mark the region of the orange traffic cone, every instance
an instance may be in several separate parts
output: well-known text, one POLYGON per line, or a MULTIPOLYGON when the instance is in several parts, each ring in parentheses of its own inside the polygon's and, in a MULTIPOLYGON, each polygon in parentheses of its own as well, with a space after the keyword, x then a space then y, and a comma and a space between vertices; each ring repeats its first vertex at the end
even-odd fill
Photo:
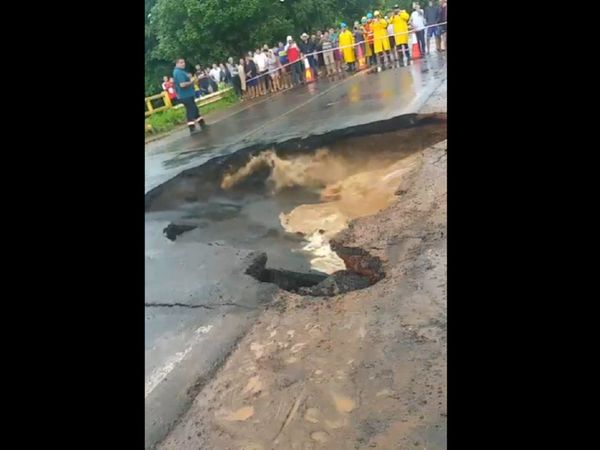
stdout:
POLYGON ((310 65, 307 58, 304 59, 305 71, 305 81, 307 84, 315 81, 310 65))
POLYGON ((416 37, 416 34, 412 34, 412 47, 411 58, 414 59, 420 59, 422 56, 419 48, 418 41, 416 37))

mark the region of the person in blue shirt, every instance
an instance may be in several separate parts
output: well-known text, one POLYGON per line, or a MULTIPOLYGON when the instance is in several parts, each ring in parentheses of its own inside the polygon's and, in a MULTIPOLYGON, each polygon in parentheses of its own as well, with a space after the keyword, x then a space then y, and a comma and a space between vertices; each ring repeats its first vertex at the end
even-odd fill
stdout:
POLYGON ((191 77, 185 71, 186 64, 183 58, 177 59, 173 74, 176 92, 179 103, 182 103, 186 109, 187 123, 191 134, 195 132, 197 123, 203 129, 206 125, 195 102, 195 95, 194 84, 197 80, 195 76, 191 77))

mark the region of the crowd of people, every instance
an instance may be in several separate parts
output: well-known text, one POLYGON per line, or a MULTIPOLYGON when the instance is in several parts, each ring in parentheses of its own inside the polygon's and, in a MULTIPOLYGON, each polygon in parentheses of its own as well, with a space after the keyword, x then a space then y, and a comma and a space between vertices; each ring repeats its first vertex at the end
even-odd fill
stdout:
MULTIPOLYGON (((185 79, 187 96, 199 97, 231 85, 239 99, 252 99, 323 78, 333 81, 359 69, 359 64, 381 71, 410 64, 412 51, 409 45, 411 34, 415 36, 420 55, 425 56, 431 52, 430 43, 434 37, 437 53, 447 49, 447 0, 429 0, 427 7, 423 10, 419 3, 414 3, 410 14, 396 6, 386 14, 379 11, 370 12, 350 27, 345 23, 327 30, 319 30, 310 35, 304 32, 297 42, 292 36, 272 47, 265 44, 235 61, 233 57, 228 58, 227 63, 213 64, 211 69, 196 65, 195 74, 187 73, 185 79)), ((179 84, 176 79, 164 76, 162 87, 174 102, 181 101, 179 84)), ((188 124, 193 132, 190 118, 196 114, 188 111, 188 124)))

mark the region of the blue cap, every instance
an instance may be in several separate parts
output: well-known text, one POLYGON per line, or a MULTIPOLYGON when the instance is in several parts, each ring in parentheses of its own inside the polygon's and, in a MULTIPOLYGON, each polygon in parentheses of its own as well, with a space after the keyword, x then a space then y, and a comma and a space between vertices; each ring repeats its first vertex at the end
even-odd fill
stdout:
POLYGON ((367 19, 372 19, 373 17, 372 13, 369 12, 367 15, 367 19))
POLYGON ((343 22, 342 22, 340 26, 342 27, 340 28, 347 28, 347 24, 343 22))

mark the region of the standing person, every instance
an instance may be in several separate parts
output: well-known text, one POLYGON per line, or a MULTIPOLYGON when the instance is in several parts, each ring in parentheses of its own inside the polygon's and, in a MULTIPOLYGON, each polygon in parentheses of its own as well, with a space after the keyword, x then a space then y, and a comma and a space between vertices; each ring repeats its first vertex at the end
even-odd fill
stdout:
POLYGON ((339 43, 340 49, 343 55, 344 62, 348 65, 348 71, 354 71, 355 56, 354 49, 354 37, 352 33, 347 28, 346 23, 342 22, 341 27, 342 31, 339 36, 339 43))
POLYGON ((246 79, 245 62, 244 58, 240 58, 238 63, 237 68, 239 75, 241 91, 242 91, 242 96, 241 100, 243 101, 246 94, 247 88, 246 83, 246 79))
POLYGON ((250 99, 254 99, 258 94, 258 87, 257 89, 258 82, 257 78, 258 73, 256 65, 252 56, 252 52, 249 52, 246 58, 245 72, 246 74, 246 83, 247 87, 250 97, 250 99))
POLYGON ((178 104, 177 97, 175 89, 175 85, 174 78, 170 77, 168 82, 167 89, 168 94, 172 105, 174 106, 178 104))
POLYGON ((310 52, 309 47, 309 43, 308 41, 309 37, 307 33, 302 33, 300 36, 300 40, 297 44, 298 47, 301 53, 301 56, 306 57, 310 52))
POLYGON ((329 32, 330 38, 333 44, 334 44, 334 49, 337 45, 338 37, 336 30, 333 27, 328 30, 329 32))
POLYGON ((209 86, 209 93, 213 93, 218 91, 218 87, 217 83, 210 74, 210 72, 209 68, 205 68, 207 69, 204 69, 205 76, 208 82, 209 86))
POLYGON ((374 50, 374 42, 373 21, 373 17, 372 13, 368 13, 366 17, 367 21, 364 26, 366 41, 366 51, 365 53, 368 57, 369 65, 372 66, 376 65, 376 58, 374 50))
POLYGON ((235 72, 239 74, 237 71, 237 66, 234 62, 232 57, 229 57, 225 65, 227 70, 229 73, 230 77, 230 81, 233 87, 233 82, 234 70, 235 68, 235 72))
POLYGON ((254 62, 257 68, 259 77, 257 86, 259 95, 266 95, 266 87, 267 77, 265 76, 267 73, 267 64, 266 57, 260 48, 256 50, 254 56, 254 62))
POLYGON ((175 88, 178 100, 183 104, 186 110, 187 124, 191 134, 195 132, 197 123, 203 129, 207 126, 195 102, 193 86, 197 78, 188 76, 185 70, 186 64, 184 58, 178 58, 173 73, 173 77, 175 84, 175 88))
POLYGON ((280 70, 282 79, 283 88, 286 89, 291 87, 291 70, 288 65, 288 58, 287 49, 283 42, 279 42, 278 52, 278 56, 281 68, 280 70))
POLYGON ((265 52, 264 52, 262 48, 258 48, 255 52, 255 63, 257 68, 258 74, 258 86, 257 84, 260 96, 268 94, 268 81, 267 56, 265 52))
POLYGON ((322 56, 320 52, 321 50, 321 42, 322 36, 317 37, 317 34, 313 34, 310 39, 313 47, 313 51, 315 54, 313 55, 314 65, 314 69, 317 80, 321 73, 321 69, 323 66, 321 59, 322 56))
POLYGON ((360 44, 362 51, 363 57, 364 55, 367 60, 368 64, 367 47, 368 47, 366 41, 367 41, 367 37, 365 29, 365 25, 367 24, 367 19, 364 15, 361 19, 360 27, 360 31, 362 34, 362 38, 360 42, 360 44))
POLYGON ((234 62, 232 57, 229 57, 225 65, 230 74, 232 80, 233 76, 232 69, 237 66, 236 65, 234 62))
POLYGON ((217 90, 219 84, 221 80, 221 71, 219 67, 218 67, 216 63, 214 63, 211 70, 210 70, 209 74, 211 78, 217 85, 217 90))
POLYGON ((373 22, 374 44, 374 50, 378 60, 379 60, 378 71, 385 69, 386 55, 391 69, 390 52, 390 44, 387 35, 387 23, 381 16, 379 11, 375 11, 374 14, 375 17, 373 22))
POLYGON ((170 79, 168 76, 164 76, 163 79, 162 87, 164 92, 166 92, 172 105, 174 106, 177 102, 177 98, 174 85, 174 81, 172 77, 170 79))
POLYGON ((364 57, 364 36, 362 30, 362 28, 358 22, 355 22, 354 31, 353 30, 354 43, 356 44, 354 48, 357 61, 359 57, 364 57))
POLYGON ((333 45, 328 31, 325 31, 322 38, 322 43, 323 57, 324 65, 326 70, 326 74, 330 81, 333 81, 336 73, 334 56, 333 53, 333 45))
POLYGON ((371 66, 372 54, 373 56, 372 48, 368 41, 370 26, 368 23, 368 20, 366 16, 361 17, 361 29, 363 33, 364 40, 363 47, 363 53, 365 57, 368 68, 371 66))
POLYGON ((292 77, 292 82, 295 87, 299 84, 304 84, 302 73, 302 67, 303 65, 300 59, 300 51, 297 45, 293 39, 289 45, 287 52, 290 65, 291 65, 292 77))
POLYGON ((266 70, 264 74, 265 92, 268 92, 270 88, 272 92, 272 79, 270 76, 268 69, 268 56, 270 48, 267 44, 264 44, 262 51, 263 53, 265 62, 266 70))
POLYGON ((433 0, 429 0, 429 6, 425 10, 425 17, 426 25, 428 26, 427 31, 426 42, 427 54, 431 53, 430 52, 430 42, 432 35, 435 39, 437 52, 441 52, 441 38, 437 24, 439 19, 440 13, 440 6, 435 6, 433 0))
POLYGON ((310 39, 312 46, 312 50, 314 54, 312 56, 312 60, 314 64, 314 70, 316 79, 318 79, 320 72, 321 65, 320 65, 319 61, 320 41, 314 33, 310 39))
POLYGON ((335 67, 336 71, 341 78, 345 77, 345 72, 342 68, 342 55, 341 51, 339 47, 339 33, 335 28, 330 28, 330 37, 332 41, 334 49, 333 51, 335 67))
POLYGON ((447 19, 447 0, 440 0, 439 14, 437 23, 443 23, 439 27, 440 36, 443 40, 443 47, 442 51, 447 50, 447 23, 446 25, 447 19))
POLYGON ((416 31, 416 35, 420 52, 423 57, 426 53, 425 36, 425 21, 422 9, 420 7, 417 3, 415 9, 411 15, 410 20, 411 27, 416 31))
POLYGON ((194 92, 195 98, 200 98, 202 94, 201 95, 201 90, 199 85, 199 81, 195 76, 190 73, 188 73, 188 76, 191 78, 195 78, 194 85, 194 92))
POLYGON ((269 49, 267 53, 267 64, 268 72, 270 79, 271 83, 271 93, 275 93, 279 88, 279 79, 278 66, 279 68, 278 60, 273 51, 273 50, 269 49))
POLYGON ((200 91, 200 95, 205 95, 209 93, 209 83, 204 71, 200 65, 199 64, 195 66, 195 75, 198 80, 198 84, 200 91))
POLYGON ((241 83, 238 66, 233 63, 233 57, 228 57, 227 67, 231 76, 231 83, 233 87, 235 93, 238 98, 241 98, 243 94, 242 92, 241 83))
POLYGON ((410 53, 408 45, 408 22, 410 18, 409 14, 404 10, 397 10, 393 19, 396 45, 397 48, 398 58, 400 66, 409 65, 410 61, 410 53))
POLYGON ((390 50, 391 58, 394 62, 395 65, 398 60, 396 51, 395 34, 393 21, 394 13, 390 11, 389 15, 386 15, 385 19, 388 24, 387 29, 387 33, 390 45, 390 50))
POLYGON ((232 81, 231 80, 231 74, 226 65, 222 63, 221 62, 219 66, 221 73, 221 81, 226 83, 227 84, 231 85, 232 81))
POLYGON ((285 69, 282 65, 280 60, 279 53, 279 47, 275 47, 273 50, 273 53, 276 59, 277 70, 278 78, 277 83, 278 81, 278 90, 282 90, 286 89, 285 81, 285 73, 286 75, 285 69))
POLYGON ((314 43, 309 39, 309 35, 306 33, 301 34, 301 40, 298 46, 303 57, 306 57, 309 63, 310 68, 315 78, 317 77, 315 55, 314 56, 315 48, 314 43))
POLYGON ((317 60, 317 64, 320 70, 325 67, 325 65, 322 51, 323 33, 319 30, 316 34, 316 42, 317 60))

